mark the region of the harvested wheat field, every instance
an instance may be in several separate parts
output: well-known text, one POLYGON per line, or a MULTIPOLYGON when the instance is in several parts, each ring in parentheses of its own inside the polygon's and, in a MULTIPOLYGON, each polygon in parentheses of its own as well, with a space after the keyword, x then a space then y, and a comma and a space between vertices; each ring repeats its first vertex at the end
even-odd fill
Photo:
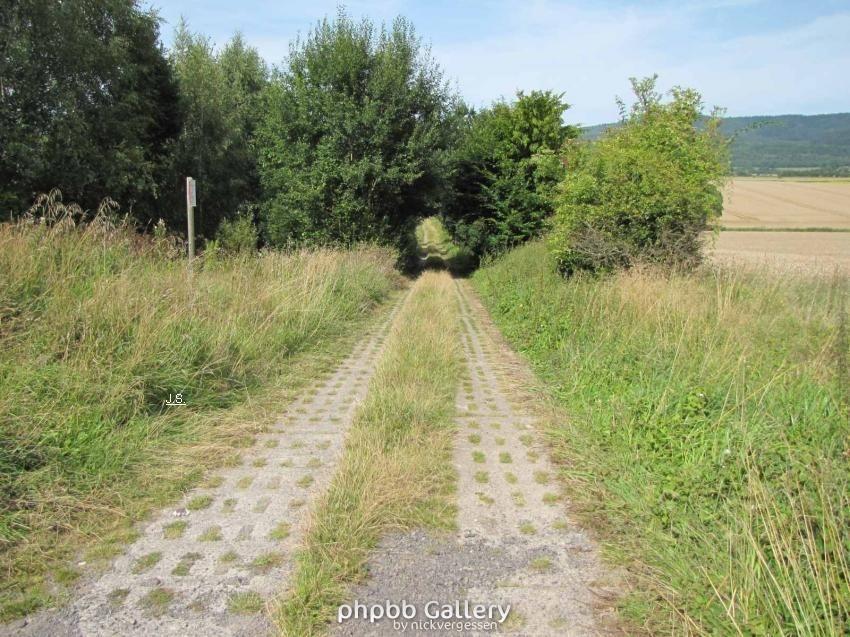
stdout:
POLYGON ((767 266, 787 271, 798 271, 802 273, 830 273, 838 269, 850 272, 850 232, 793 232, 736 231, 734 232, 721 232, 714 245, 709 244, 709 253, 717 262, 767 266))
POLYGON ((850 180, 838 179, 785 180, 764 178, 737 178, 731 180, 724 193, 724 211, 720 222, 724 228, 817 228, 850 229, 850 180))

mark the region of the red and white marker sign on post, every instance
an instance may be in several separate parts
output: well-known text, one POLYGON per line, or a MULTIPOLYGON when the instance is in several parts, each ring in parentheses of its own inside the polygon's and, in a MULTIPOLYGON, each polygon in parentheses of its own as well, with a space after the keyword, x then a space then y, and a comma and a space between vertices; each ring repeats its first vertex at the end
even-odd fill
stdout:
POLYGON ((190 261, 194 259, 195 255, 194 209, 196 202, 196 183, 194 179, 190 177, 186 177, 186 195, 188 236, 188 248, 190 261))

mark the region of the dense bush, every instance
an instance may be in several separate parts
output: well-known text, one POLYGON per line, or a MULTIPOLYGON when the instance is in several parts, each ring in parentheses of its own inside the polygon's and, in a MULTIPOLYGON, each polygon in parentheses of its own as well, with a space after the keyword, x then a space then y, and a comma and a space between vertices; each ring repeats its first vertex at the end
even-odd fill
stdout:
POLYGON ((401 243, 405 235, 411 233, 414 220, 433 210, 441 191, 450 137, 446 123, 455 102, 437 67, 422 46, 411 25, 399 17, 389 29, 377 29, 368 21, 354 22, 341 12, 334 21, 323 20, 305 39, 294 44, 285 69, 274 80, 267 97, 265 118, 256 135, 261 176, 266 198, 262 212, 265 239, 272 244, 346 242, 365 240, 401 243))
POLYGON ((571 145, 566 155, 568 173, 559 194, 551 246, 563 271, 610 269, 629 265, 638 260, 688 265, 698 261, 700 253, 700 234, 722 210, 720 187, 723 176, 728 172, 727 143, 718 131, 719 121, 716 113, 699 126, 703 104, 698 93, 690 89, 673 88, 670 102, 664 103, 656 91, 653 77, 632 82, 637 100, 628 113, 621 102, 622 125, 607 130, 595 143, 571 145))
POLYGON ((445 216, 446 224, 456 241, 479 256, 487 252, 497 251, 540 234, 552 212, 553 189, 565 173, 558 155, 565 141, 578 135, 577 129, 562 124, 562 116, 568 107, 561 96, 548 91, 533 91, 527 95, 519 92, 514 103, 499 102, 478 113, 468 111, 463 118, 454 156, 451 185, 452 199, 448 202, 445 216))

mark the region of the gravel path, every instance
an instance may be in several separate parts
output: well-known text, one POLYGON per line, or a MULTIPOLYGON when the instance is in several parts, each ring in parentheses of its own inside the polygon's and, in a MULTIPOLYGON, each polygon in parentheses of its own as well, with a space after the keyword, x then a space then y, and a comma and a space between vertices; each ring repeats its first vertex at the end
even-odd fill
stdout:
POLYGON ((357 404, 362 400, 390 325, 401 304, 400 300, 380 326, 375 327, 331 375, 316 384, 290 406, 275 428, 242 454, 242 464, 220 471, 203 485, 187 494, 184 501, 173 509, 162 511, 140 530, 140 537, 103 575, 80 586, 80 596, 66 609, 43 613, 1 628, 0 633, 23 635, 258 635, 270 632, 271 624, 262 610, 267 600, 284 590, 291 569, 293 549, 300 543, 311 501, 327 486, 357 404))
MULTIPOLYGON (((467 282, 456 283, 463 327, 463 347, 469 372, 457 395, 457 434, 454 461, 458 474, 458 533, 453 537, 433 536, 421 531, 393 535, 383 542, 370 562, 370 579, 354 591, 351 598, 367 605, 406 601, 418 609, 417 619, 423 618, 427 601, 511 605, 511 615, 498 629, 499 634, 545 636, 597 635, 611 633, 606 617, 611 596, 608 574, 602 570, 594 543, 566 515, 552 467, 539 443, 532 415, 523 410, 509 389, 510 377, 502 369, 518 361, 507 361, 504 349, 492 337, 493 326, 467 282)), ((336 635, 398 635, 400 627, 387 620, 373 622, 349 619, 335 627, 336 635)), ((486 634, 491 631, 480 625, 471 630, 442 629, 428 625, 427 635, 486 634)), ((405 632, 416 635, 423 631, 410 627, 405 632)))

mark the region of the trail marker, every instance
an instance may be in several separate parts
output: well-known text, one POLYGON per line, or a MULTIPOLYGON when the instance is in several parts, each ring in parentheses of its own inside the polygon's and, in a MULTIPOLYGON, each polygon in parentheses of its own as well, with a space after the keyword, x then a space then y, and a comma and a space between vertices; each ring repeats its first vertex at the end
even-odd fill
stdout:
POLYGON ((196 183, 194 179, 190 177, 186 177, 186 195, 188 235, 188 243, 189 257, 190 261, 194 259, 195 255, 194 209, 196 202, 196 183))

